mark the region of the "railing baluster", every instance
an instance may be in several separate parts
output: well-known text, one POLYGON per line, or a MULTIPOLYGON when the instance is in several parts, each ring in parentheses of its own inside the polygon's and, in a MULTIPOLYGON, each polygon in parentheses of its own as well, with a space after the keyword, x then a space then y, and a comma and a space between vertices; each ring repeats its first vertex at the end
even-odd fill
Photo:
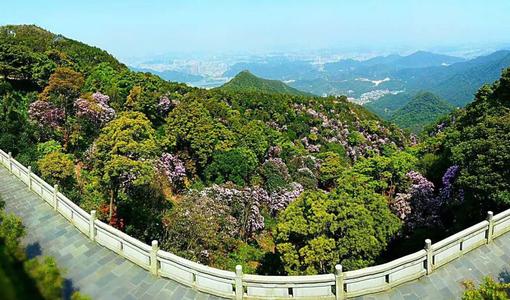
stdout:
POLYGON ((152 249, 150 255, 150 271, 153 275, 157 276, 158 274, 158 270, 157 253, 159 250, 158 242, 157 240, 153 240, 152 243, 152 249))
POLYGON ((339 264, 335 266, 335 294, 336 300, 340 300, 345 299, 344 285, 343 270, 342 265, 339 264))
POLYGON ((236 270, 235 289, 235 294, 236 300, 240 300, 243 299, 244 291, 242 280, 243 275, 242 266, 240 265, 236 265, 235 271, 236 270))
POLYGON ((488 221, 488 228, 486 236, 487 238, 487 244, 491 242, 493 238, 493 232, 494 226, 493 213, 492 211, 488 211, 486 220, 488 221))
POLYGON ((433 269, 433 253, 431 241, 430 239, 426 239, 425 241, 425 245, 424 250, 425 248, 427 257, 426 259, 426 274, 428 275, 432 273, 433 269))

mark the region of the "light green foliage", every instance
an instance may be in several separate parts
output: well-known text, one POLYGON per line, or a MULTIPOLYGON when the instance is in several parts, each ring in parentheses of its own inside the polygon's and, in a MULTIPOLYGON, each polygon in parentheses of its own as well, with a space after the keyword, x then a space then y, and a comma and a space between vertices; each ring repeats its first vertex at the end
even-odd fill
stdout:
POLYGON ((362 134, 356 131, 352 131, 347 138, 348 142, 353 145, 355 146, 363 144, 366 140, 362 134))
POLYGON ((262 122, 258 120, 252 120, 242 127, 239 132, 240 145, 249 149, 253 151, 259 159, 263 158, 269 146, 270 131, 268 127, 262 122))
POLYGON ((236 148, 215 154, 211 164, 205 169, 206 178, 211 181, 220 184, 224 182, 231 181, 239 186, 243 186, 250 181, 250 177, 253 175, 258 163, 256 155, 249 149, 244 147, 242 148, 236 148))
POLYGON ((37 162, 38 168, 41 172, 42 178, 51 184, 58 184, 63 187, 67 187, 71 184, 74 179, 74 164, 71 155, 63 153, 59 151, 54 151, 46 154, 37 162))
POLYGON ((118 73, 110 64, 106 63, 101 63, 95 67, 86 79, 84 85, 83 89, 88 92, 92 93, 96 92, 100 92, 104 94, 115 95, 115 86, 113 80, 118 73))
POLYGON ((37 144, 36 148, 38 153, 40 157, 42 157, 52 152, 61 152, 62 148, 61 144, 54 140, 48 140, 48 141, 37 144))
POLYGON ((336 181, 341 175, 341 174, 348 166, 347 162, 338 154, 334 152, 326 152, 322 154, 322 162, 320 166, 319 173, 320 173, 319 177, 322 184, 325 189, 330 189, 336 186, 336 181))
POLYGON ((403 186, 407 183, 406 174, 415 168, 418 160, 413 155, 403 151, 397 151, 399 152, 394 152, 389 156, 381 156, 379 155, 368 158, 363 158, 357 161, 353 166, 353 170, 358 173, 370 176, 376 185, 375 190, 379 193, 391 196, 403 186))
POLYGON ((485 277, 483 281, 477 289, 473 282, 469 281, 464 283, 466 290, 462 296, 462 300, 505 300, 510 299, 510 283, 503 283, 494 281, 491 277, 485 277))
POLYGON ((92 300, 92 298, 86 295, 84 295, 78 291, 75 291, 71 296, 71 300, 92 300))
POLYGON ((110 203, 110 219, 113 212, 113 204, 117 201, 117 196, 122 184, 137 186, 145 185, 150 183, 154 177, 154 171, 153 160, 155 159, 158 149, 155 137, 155 131, 152 127, 150 122, 141 112, 124 112, 102 129, 100 135, 94 143, 95 148, 93 155, 94 172, 99 176, 101 182, 106 186, 109 191, 110 203))
POLYGON ((49 300, 56 300, 61 299, 64 280, 54 258, 50 257, 45 257, 41 258, 36 258, 26 261, 24 265, 25 270, 36 283, 37 287, 44 299, 49 300))
POLYGON ((7 251, 8 255, 18 259, 23 259, 25 255, 23 249, 19 246, 20 240, 25 234, 25 228, 22 223, 21 219, 13 214, 8 214, 4 212, 3 207, 3 203, 0 198, 0 242, 5 245, 5 250, 7 251))
POLYGON ((328 194, 321 192, 306 192, 296 200, 281 214, 277 227, 276 243, 287 273, 291 275, 329 273, 333 272, 335 264, 342 264, 345 269, 351 270, 368 266, 373 263, 378 256, 386 247, 389 241, 393 238, 400 228, 399 220, 392 214, 387 205, 385 198, 373 191, 374 183, 369 177, 351 172, 345 172, 338 182, 339 187, 328 194))

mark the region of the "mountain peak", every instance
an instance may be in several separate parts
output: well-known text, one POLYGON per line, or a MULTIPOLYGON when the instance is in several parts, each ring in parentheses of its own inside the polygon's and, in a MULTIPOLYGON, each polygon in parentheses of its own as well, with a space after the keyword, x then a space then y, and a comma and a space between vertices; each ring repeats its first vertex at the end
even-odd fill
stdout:
POLYGON ((258 77, 252 73, 248 70, 244 70, 235 75, 231 80, 219 88, 224 90, 241 91, 256 91, 265 93, 278 94, 286 94, 302 96, 312 96, 314 95, 293 88, 282 82, 277 80, 273 80, 265 79, 258 77))

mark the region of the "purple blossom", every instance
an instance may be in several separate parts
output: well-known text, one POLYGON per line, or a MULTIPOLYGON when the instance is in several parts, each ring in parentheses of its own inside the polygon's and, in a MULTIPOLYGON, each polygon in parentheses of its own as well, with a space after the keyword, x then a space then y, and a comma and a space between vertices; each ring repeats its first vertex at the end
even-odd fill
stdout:
POLYGON ((38 100, 30 104, 29 111, 28 111, 30 118, 34 120, 41 126, 47 126, 55 129, 63 124, 64 120, 64 111, 61 109, 56 107, 51 103, 46 101, 38 100))
POLYGON ((224 186, 214 185, 201 191, 203 197, 207 196, 216 201, 232 208, 231 214, 235 217, 239 225, 238 232, 246 237, 251 237, 252 234, 264 228, 264 218, 260 212, 261 205, 267 202, 269 198, 268 193, 263 189, 259 187, 251 188, 247 187, 241 190, 235 188, 231 188, 224 186))
MULTIPOLYGON (((460 169, 461 168, 457 165, 453 165, 448 168, 444 174, 442 178, 442 182, 443 186, 441 189, 440 194, 442 201, 447 201, 451 199, 453 195, 454 189, 453 184, 458 176, 460 169)), ((459 194, 461 201, 463 198, 463 194, 459 194)))
POLYGON ((183 161, 178 158, 177 155, 173 155, 168 153, 163 153, 159 161, 160 168, 164 173, 167 177, 170 183, 175 184, 180 184, 186 176, 186 170, 183 161))
POLYGON ((273 215, 280 211, 285 209, 289 204, 299 197, 304 190, 303 186, 299 183, 293 182, 286 187, 272 193, 267 200, 268 207, 273 215))
POLYGON ((163 115, 166 115, 174 106, 173 102, 166 96, 162 96, 159 101, 157 108, 159 112, 163 115))
POLYGON ((424 176, 419 173, 414 171, 410 171, 405 175, 410 179, 412 184, 408 191, 411 196, 410 201, 411 212, 408 216, 407 220, 407 224, 411 229, 417 226, 431 226, 440 224, 440 215, 439 217, 440 210, 443 204, 442 200, 434 195, 435 188, 433 183, 427 180, 424 176))
POLYGON ((400 219, 405 221, 411 213, 412 212, 412 208, 410 203, 411 201, 412 195, 408 193, 397 193, 395 199, 390 203, 390 207, 391 209, 400 219))
POLYGON ((77 116, 89 119, 91 121, 96 124, 101 126, 107 123, 112 120, 115 116, 115 110, 108 105, 109 100, 108 96, 98 92, 96 92, 89 98, 80 98, 75 101, 74 106, 77 116))

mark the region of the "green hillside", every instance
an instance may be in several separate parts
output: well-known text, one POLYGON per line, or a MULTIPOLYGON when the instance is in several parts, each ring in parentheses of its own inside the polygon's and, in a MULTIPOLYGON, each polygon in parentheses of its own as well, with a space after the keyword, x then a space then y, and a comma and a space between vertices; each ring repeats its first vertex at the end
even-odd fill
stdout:
POLYGON ((364 104, 364 107, 373 112, 380 117, 386 120, 391 119, 392 115, 410 101, 413 97, 413 95, 406 93, 400 93, 395 95, 389 94, 384 96, 374 101, 364 104))
POLYGON ((44 86, 51 73, 59 66, 66 67, 70 67, 80 72, 87 74, 100 63, 105 63, 117 71, 121 71, 128 68, 111 55, 105 51, 45 30, 34 25, 7 25, 0 27, 0 76, 15 79, 19 81, 31 82, 39 87, 44 86))
POLYGON ((244 92, 255 91, 264 93, 277 94, 285 94, 301 96, 312 96, 312 94, 301 91, 291 87, 280 81, 276 80, 271 80, 260 78, 246 70, 241 72, 228 82, 219 88, 223 90, 244 92))
POLYGON ((413 99, 392 114, 391 120, 403 129, 407 129, 415 133, 417 133, 423 130, 424 126, 435 121, 440 117, 451 112, 454 108, 452 105, 441 99, 437 96, 429 92, 422 92, 417 94, 413 99))

